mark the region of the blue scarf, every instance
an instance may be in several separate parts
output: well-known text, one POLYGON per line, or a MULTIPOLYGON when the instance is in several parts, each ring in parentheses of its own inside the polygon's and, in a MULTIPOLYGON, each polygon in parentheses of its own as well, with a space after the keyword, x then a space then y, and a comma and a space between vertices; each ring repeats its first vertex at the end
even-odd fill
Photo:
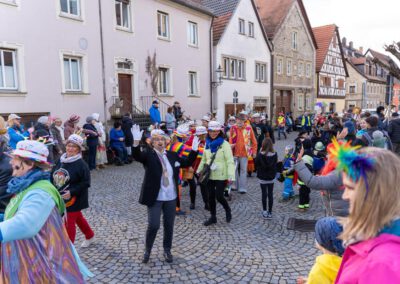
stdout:
POLYGON ((223 144, 225 140, 221 137, 217 137, 217 138, 213 140, 209 137, 207 137, 206 142, 206 149, 210 149, 211 151, 211 153, 215 153, 219 147, 223 144))
POLYGON ((50 178, 50 173, 39 169, 33 169, 24 175, 20 177, 13 177, 8 183, 8 187, 7 192, 13 194, 17 194, 28 188, 31 185, 36 182, 40 180, 49 180, 50 178))

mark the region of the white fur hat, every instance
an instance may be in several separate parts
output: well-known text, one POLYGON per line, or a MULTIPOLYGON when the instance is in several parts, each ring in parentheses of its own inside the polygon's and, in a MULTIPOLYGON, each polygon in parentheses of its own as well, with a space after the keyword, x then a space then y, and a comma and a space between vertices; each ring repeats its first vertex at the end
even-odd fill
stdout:
POLYGON ((199 135, 207 134, 207 130, 206 127, 202 126, 197 126, 196 129, 196 133, 194 134, 199 135))
POLYGON ((210 122, 210 117, 206 115, 202 117, 204 118, 200 119, 208 122, 210 122))
POLYGON ((216 121, 211 121, 208 126, 208 130, 216 131, 217 130, 222 130, 222 126, 220 122, 216 121))
POLYGON ((158 136, 164 136, 166 135, 164 131, 160 129, 155 129, 151 130, 151 137, 158 136))

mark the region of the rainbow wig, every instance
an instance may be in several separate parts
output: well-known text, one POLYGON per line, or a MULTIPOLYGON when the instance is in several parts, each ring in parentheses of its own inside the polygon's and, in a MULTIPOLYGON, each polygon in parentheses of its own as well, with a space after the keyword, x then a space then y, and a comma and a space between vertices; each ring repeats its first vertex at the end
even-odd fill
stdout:
POLYGON ((327 148, 329 156, 329 159, 333 161, 336 165, 336 170, 345 172, 353 181, 358 182, 361 178, 365 181, 367 193, 368 191, 367 172, 372 170, 374 165, 375 161, 371 156, 363 153, 358 153, 357 151, 361 146, 352 147, 350 141, 345 143, 339 142, 335 139, 333 139, 331 144, 327 148))

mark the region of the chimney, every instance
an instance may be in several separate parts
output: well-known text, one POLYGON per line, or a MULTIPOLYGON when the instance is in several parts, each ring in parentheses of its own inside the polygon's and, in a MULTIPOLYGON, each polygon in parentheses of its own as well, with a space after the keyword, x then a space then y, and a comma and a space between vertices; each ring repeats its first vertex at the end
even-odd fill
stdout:
POLYGON ((345 47, 347 47, 347 41, 346 37, 343 37, 342 40, 342 45, 345 47))
POLYGON ((352 49, 353 49, 353 41, 350 41, 349 44, 349 48, 352 49))
POLYGON ((363 47, 361 46, 359 47, 359 51, 362 55, 364 52, 363 51, 363 47))

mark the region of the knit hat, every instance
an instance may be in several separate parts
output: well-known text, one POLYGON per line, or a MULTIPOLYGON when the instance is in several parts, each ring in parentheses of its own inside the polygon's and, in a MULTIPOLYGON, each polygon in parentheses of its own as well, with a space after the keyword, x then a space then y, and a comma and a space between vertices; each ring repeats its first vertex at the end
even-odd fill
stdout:
POLYGON ((0 118, 0 135, 3 135, 7 133, 7 130, 4 118, 1 115, 0 118))
POLYGON ((84 140, 83 139, 80 135, 75 134, 71 134, 73 135, 70 135, 66 142, 66 144, 71 143, 75 144, 76 146, 80 147, 81 151, 82 150, 84 149, 83 144, 84 140))
POLYGON ((312 166, 313 164, 313 158, 311 156, 307 155, 306 155, 302 157, 302 161, 303 161, 307 164, 312 166))
POLYGON ((99 121, 100 115, 99 113, 94 113, 90 116, 92 116, 94 120, 99 121))
POLYGON ((180 125, 179 125, 174 133, 175 133, 176 136, 184 138, 185 136, 186 138, 188 134, 189 136, 189 129, 188 125, 184 124, 180 125))
POLYGON ((344 251, 344 248, 341 240, 338 239, 339 234, 343 231, 343 227, 339 224, 335 218, 331 217, 325 217, 319 220, 318 220, 315 226, 315 238, 318 244, 324 248, 332 252, 342 255, 344 251))
POLYGON ((383 132, 379 130, 377 130, 372 133, 373 143, 373 145, 372 146, 380 148, 385 148, 386 140, 386 139, 383 132))
POLYGON ((290 155, 292 155, 294 152, 294 147, 291 145, 287 145, 285 148, 285 152, 290 155))
POLYGON ((166 135, 165 132, 160 129, 155 129, 151 130, 151 137, 160 136, 164 136, 166 135))
POLYGON ((86 119, 87 124, 88 123, 91 123, 94 119, 92 116, 88 116, 86 119))
POLYGON ((349 120, 344 123, 344 127, 348 129, 348 134, 355 134, 356 130, 354 124, 351 120, 349 120))
POLYGON ((235 121, 236 120, 235 116, 230 116, 228 120, 230 121, 233 120, 235 121))
POLYGON ((43 116, 39 117, 37 122, 43 124, 47 124, 49 121, 49 117, 47 116, 43 116))
POLYGON ((322 151, 326 148, 325 147, 322 142, 321 143, 320 141, 316 143, 314 148, 315 148, 316 151, 322 151))
POLYGON ((74 114, 70 116, 69 121, 73 123, 75 123, 79 121, 80 120, 80 116, 74 114))
POLYGON ((40 142, 33 140, 24 140, 19 142, 18 142, 16 146, 16 149, 11 152, 11 156, 15 156, 28 159, 37 162, 45 164, 50 164, 47 162, 47 158, 49 154, 49 153, 48 149, 46 145, 40 142))
POLYGON ((196 133, 194 134, 198 135, 202 135, 207 134, 207 130, 206 127, 202 126, 197 126, 196 129, 196 133))
POLYGON ((217 121, 211 121, 208 126, 208 130, 215 131, 220 130, 222 129, 222 125, 217 121))
POLYGON ((262 116, 258 113, 254 113, 252 116, 252 118, 259 118, 262 116))
POLYGON ((154 104, 158 104, 160 103, 156 100, 155 100, 151 103, 154 104))

